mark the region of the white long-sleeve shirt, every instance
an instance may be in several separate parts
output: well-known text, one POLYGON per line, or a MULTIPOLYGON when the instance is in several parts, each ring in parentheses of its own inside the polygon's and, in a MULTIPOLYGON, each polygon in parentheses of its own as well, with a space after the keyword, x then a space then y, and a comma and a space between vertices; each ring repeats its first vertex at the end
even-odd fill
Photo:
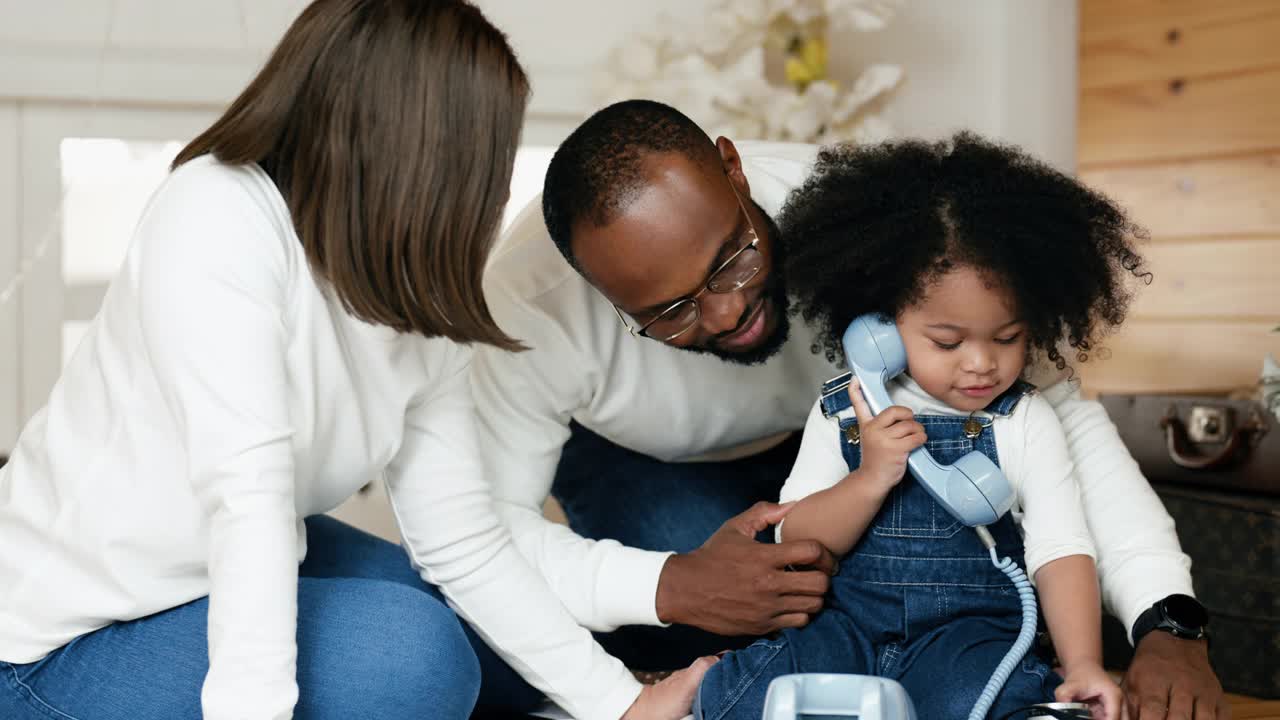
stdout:
MULTIPOLYGON (((1086 523, 1065 435, 1054 409, 1039 394, 1025 395, 1010 414, 989 416, 1000 468, 1010 485, 1015 500, 1010 514, 1023 535, 1026 574, 1033 579, 1040 568, 1056 559, 1083 554, 1096 559, 1095 547, 1086 523)), ((838 419, 824 416, 820 402, 815 402, 807 419, 796 462, 780 493, 780 502, 793 502, 836 485, 850 472, 842 452, 843 434, 838 431, 838 419)), ((902 374, 887 386, 892 404, 910 408, 917 415, 968 416, 970 412, 955 410, 928 394, 910 378, 902 374)), ((841 412, 838 417, 854 417, 852 408, 841 412)), ((778 527, 778 536, 782 536, 785 522, 778 527)))
POLYGON ((384 475, 408 557, 428 583, 439 585, 450 602, 524 676, 577 717, 616 720, 633 702, 640 688, 624 667, 593 642, 509 541, 481 472, 468 373, 471 350, 446 340, 401 334, 354 319, 312 275, 284 202, 271 181, 257 166, 231 167, 203 157, 179 168, 163 183, 142 217, 128 256, 91 328, 43 408, 27 425, 0 480, 0 661, 33 662, 74 638, 116 621, 139 618, 208 595, 210 668, 203 691, 205 718, 289 718, 296 700, 296 569, 306 550, 302 518, 331 510, 375 476, 384 475))
MULTIPOLYGON (((778 355, 758 366, 741 366, 629 335, 606 300, 567 264, 548 235, 537 199, 516 218, 487 269, 485 295, 500 326, 533 348, 517 355, 478 349, 472 371, 484 457, 499 506, 522 552, 539 568, 576 618, 588 628, 608 629, 627 624, 659 624, 655 604, 658 579, 668 554, 629 548, 612 541, 590 541, 542 518, 541 507, 550 490, 571 419, 619 445, 664 460, 740 455, 759 448, 762 441, 803 428, 816 390, 839 371, 810 350, 814 331, 799 325, 778 355)), ((1128 625, 1155 601, 1171 593, 1192 593, 1188 559, 1180 550, 1172 521, 1140 472, 1099 403, 1084 400, 1067 384, 1045 385, 1042 395, 1059 416, 1074 463, 1087 519, 1096 544, 1104 598, 1111 612, 1128 625)), ((789 192, 801 184, 817 155, 814 146, 745 142, 738 145, 753 201, 775 216, 789 192)))

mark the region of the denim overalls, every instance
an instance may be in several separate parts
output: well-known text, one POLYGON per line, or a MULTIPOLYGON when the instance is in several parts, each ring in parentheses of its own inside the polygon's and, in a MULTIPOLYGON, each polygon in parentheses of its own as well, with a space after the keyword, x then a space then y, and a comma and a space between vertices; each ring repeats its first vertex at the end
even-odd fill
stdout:
MULTIPOLYGON (((889 494, 859 543, 842 559, 825 600, 827 606, 804 628, 787 630, 724 656, 706 675, 695 698, 694 718, 760 720, 767 686, 775 678, 785 674, 817 672, 874 675, 895 679, 905 687, 921 720, 966 719, 984 685, 1017 636, 1022 618, 1017 594, 1007 576, 995 568, 975 533, 950 516, 909 473, 889 494)), ((976 448, 998 463, 991 417, 977 423, 964 416, 916 416, 928 435, 926 447, 939 463, 949 464, 976 448)), ((1062 681, 1043 660, 1030 652, 1007 682, 990 713, 994 719, 1026 705, 1052 700, 1052 690, 1062 681)), ((1025 568, 1021 537, 1008 513, 989 528, 997 542, 997 551, 1025 568)), ((985 408, 990 417, 1008 416, 1033 386, 1019 381, 985 408)), ((851 406, 846 392, 831 390, 849 381, 847 374, 823 385, 823 410, 830 418, 851 406)), ((860 447, 848 440, 855 418, 840 419, 839 440, 851 470, 860 465, 860 447)))

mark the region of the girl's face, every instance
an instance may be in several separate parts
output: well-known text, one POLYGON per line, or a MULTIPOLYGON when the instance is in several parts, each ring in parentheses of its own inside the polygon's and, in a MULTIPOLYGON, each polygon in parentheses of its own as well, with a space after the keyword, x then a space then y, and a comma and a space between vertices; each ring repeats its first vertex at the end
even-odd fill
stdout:
POLYGON ((982 409, 1017 380, 1023 370, 1027 349, 1025 327, 1018 317, 1012 296, 1005 288, 990 284, 973 268, 962 265, 938 279, 921 301, 903 311, 896 321, 906 348, 909 374, 927 393, 955 409, 969 411, 982 409))

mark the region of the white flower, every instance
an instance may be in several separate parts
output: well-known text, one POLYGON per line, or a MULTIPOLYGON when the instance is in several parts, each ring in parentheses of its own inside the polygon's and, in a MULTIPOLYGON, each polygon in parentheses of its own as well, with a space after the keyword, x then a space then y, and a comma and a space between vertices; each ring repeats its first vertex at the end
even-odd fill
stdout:
POLYGON ((781 139, 793 141, 812 141, 820 135, 831 118, 831 110, 836 99, 836 90, 830 82, 816 82, 810 84, 802 94, 792 94, 790 101, 785 106, 785 112, 781 114, 782 128, 781 139))
POLYGON ((718 0, 697 23, 662 22, 665 32, 641 31, 613 52, 599 84, 608 102, 642 96, 666 102, 680 109, 712 135, 825 143, 840 141, 872 142, 891 136, 892 129, 882 116, 868 112, 866 106, 897 88, 904 74, 900 65, 878 64, 865 68, 847 89, 828 79, 811 82, 800 94, 790 85, 772 85, 765 76, 765 40, 770 26, 781 17, 802 28, 814 21, 824 21, 832 33, 881 30, 891 19, 899 0, 718 0))
POLYGON ((843 97, 834 110, 834 121, 842 122, 853 115, 862 107, 897 87, 902 80, 904 73, 900 66, 877 64, 869 67, 861 74, 850 91, 843 97))
POLYGON ((892 125, 879 114, 872 114, 862 117, 847 138, 858 144, 873 144, 882 142, 891 138, 894 132, 892 125))
POLYGON ((819 0, 772 0, 770 17, 787 16, 796 24, 802 26, 814 20, 822 17, 827 13, 819 0))
POLYGON ((659 69, 659 55, 657 47, 639 38, 635 38, 626 43, 615 51, 615 63, 620 75, 629 80, 644 80, 652 78, 656 75, 659 69))
POLYGON ((1280 364, 1270 352, 1264 359, 1262 372, 1260 380, 1260 394, 1262 404, 1280 420, 1280 364))
POLYGON ((831 21, 832 31, 851 29, 864 32, 882 30, 888 25, 896 11, 898 4, 897 0, 825 0, 825 10, 831 21))

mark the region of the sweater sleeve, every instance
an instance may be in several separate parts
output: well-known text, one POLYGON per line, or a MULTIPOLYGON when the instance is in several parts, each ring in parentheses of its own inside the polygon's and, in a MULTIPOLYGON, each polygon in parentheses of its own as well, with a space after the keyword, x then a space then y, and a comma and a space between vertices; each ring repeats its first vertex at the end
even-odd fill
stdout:
POLYGON ((489 306, 504 327, 521 328, 520 336, 531 348, 519 354, 478 347, 472 374, 478 420, 477 429, 484 452, 485 474, 493 485, 497 506, 522 553, 544 577, 579 623, 593 630, 609 631, 624 625, 661 625, 655 608, 659 576, 670 553, 649 551, 624 546, 614 540, 590 540, 544 517, 541 509, 550 492, 563 446, 570 436, 570 415, 587 401, 586 360, 580 363, 571 358, 570 344, 546 318, 535 316, 500 291, 489 294, 489 306))
MULTIPOLYGON (((808 416, 795 463, 780 492, 779 502, 786 503, 800 500, 814 493, 833 487, 848 474, 848 466, 840 447, 841 437, 837 421, 825 417, 819 400, 814 405, 808 416)), ((782 542, 785 519, 775 527, 775 540, 782 542)))
POLYGON ((297 545, 291 422, 287 394, 285 307, 289 288, 288 259, 281 242, 288 239, 237 178, 236 168, 185 165, 163 186, 140 223, 131 259, 138 266, 139 323, 149 365, 181 438, 188 461, 186 477, 209 520, 208 561, 210 588, 208 619, 209 668, 202 695, 205 718, 289 718, 295 705, 297 545))
POLYGON ((1139 614, 1160 599, 1172 594, 1193 594, 1189 559, 1181 550, 1171 517, 1141 472, 1100 403, 1084 400, 1066 381, 1045 389, 1044 398, 1053 406, 1064 430, 1080 487, 1085 516, 1097 547, 1097 559, 1104 604, 1130 631, 1139 614))
POLYGON ((605 653, 589 632, 574 620, 541 577, 519 553, 495 510, 488 484, 484 482, 474 426, 474 407, 467 373, 470 350, 449 344, 450 359, 434 392, 409 410, 402 448, 388 470, 388 489, 406 548, 425 581, 440 588, 452 607, 523 677, 575 717, 591 720, 616 720, 631 706, 641 687, 621 662, 605 653), (519 598, 519 612, 512 612, 512 598, 519 598))
POLYGON ((1022 526, 1027 574, 1033 578, 1039 569, 1054 560, 1073 555, 1097 556, 1084 515, 1074 469, 1060 422, 1047 402, 1037 394, 1025 397, 1015 412, 1013 420, 1019 422, 1023 441, 1019 462, 1009 469, 1018 476, 1011 478, 1017 488, 1023 512, 1022 526))

